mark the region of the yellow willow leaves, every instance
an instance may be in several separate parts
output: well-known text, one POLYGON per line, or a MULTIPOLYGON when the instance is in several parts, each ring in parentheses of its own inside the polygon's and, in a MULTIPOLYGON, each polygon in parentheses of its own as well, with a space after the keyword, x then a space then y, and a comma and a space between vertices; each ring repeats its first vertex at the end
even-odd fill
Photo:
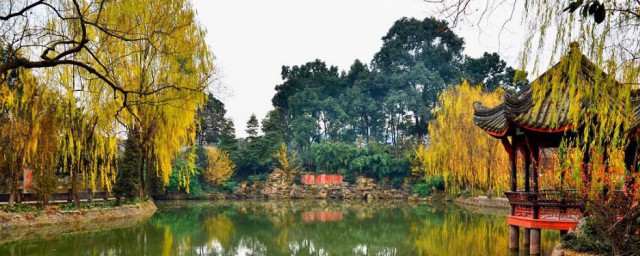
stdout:
POLYGON ((79 174, 81 183, 85 187, 89 187, 95 191, 100 187, 111 191, 111 185, 115 182, 118 146, 116 142, 116 126, 113 118, 115 114, 114 107, 104 103, 104 94, 101 90, 101 85, 94 82, 88 82, 80 80, 81 74, 76 69, 68 67, 61 67, 57 70, 53 70, 43 76, 59 89, 60 100, 60 130, 61 140, 59 154, 61 161, 61 167, 63 171, 69 173, 71 180, 77 180, 79 174), (77 91, 76 87, 83 87, 89 89, 86 91, 77 91))
POLYGON ((414 147, 413 152, 413 156, 407 156, 408 159, 411 166, 411 175, 414 177, 423 177, 426 171, 429 167, 428 164, 429 164, 427 151, 423 144, 419 144, 418 146, 414 147))
MULTIPOLYGON (((583 152, 570 141, 566 139, 557 150, 543 150, 542 160, 539 168, 540 175, 539 179, 541 187, 547 188, 566 189, 585 189, 583 168, 583 152)), ((616 190, 620 190, 624 188, 626 169, 624 162, 624 151, 614 151, 607 154, 608 159, 605 163, 602 153, 598 153, 592 150, 592 158, 587 167, 591 174, 591 185, 599 188, 591 191, 585 191, 592 193, 601 193, 604 186, 616 190)))
MULTIPOLYGON (((570 106, 567 112, 567 118, 578 134, 577 139, 570 139, 562 143, 568 156, 568 160, 581 159, 588 151, 591 160, 590 175, 581 175, 582 169, 581 160, 564 164, 563 171, 571 170, 569 177, 573 179, 571 185, 593 195, 602 190, 605 186, 621 188, 624 183, 624 166, 622 162, 622 153, 628 144, 628 137, 626 132, 630 130, 630 121, 635 119, 631 97, 632 86, 619 83, 614 79, 615 74, 606 75, 594 64, 583 56, 577 44, 573 44, 570 52, 555 66, 545 75, 533 82, 535 105, 542 105, 542 101, 557 102, 568 101, 570 106)), ((534 113, 544 110, 534 108, 534 113)), ((553 129, 558 124, 551 124, 553 129)))
POLYGON ((192 147, 184 152, 183 157, 186 163, 185 165, 181 165, 177 170, 178 172, 178 176, 179 186, 185 188, 185 193, 190 193, 190 178, 192 174, 195 174, 195 161, 197 157, 196 149, 192 147))
MULTIPOLYGON (((128 106, 126 110, 118 113, 129 130, 134 127, 140 130, 145 158, 153 162, 155 169, 167 184, 171 170, 171 164, 181 151, 183 146, 191 144, 195 137, 196 123, 196 108, 204 102, 204 91, 210 82, 213 70, 213 57, 207 48, 204 38, 206 33, 195 19, 194 10, 188 2, 183 0, 139 0, 114 2, 105 7, 98 19, 116 25, 118 30, 125 31, 137 38, 142 38, 146 40, 121 40, 111 37, 105 37, 99 54, 105 58, 113 60, 111 64, 112 72, 117 75, 118 82, 125 90, 130 91, 126 99, 117 93, 117 101, 128 106)), ((189 177, 181 177, 182 181, 188 182, 189 177)), ((190 164, 186 167, 194 167, 190 164)))
POLYGON ((497 105, 500 101, 500 92, 488 93, 483 92, 480 86, 470 86, 466 81, 460 85, 441 93, 439 97, 440 108, 436 112, 436 118, 429 126, 429 146, 418 145, 414 150, 414 157, 410 161, 413 167, 411 172, 416 173, 422 172, 428 176, 440 175, 444 177, 446 189, 450 192, 458 192, 462 190, 480 190, 490 193, 497 193, 506 189, 509 173, 508 157, 499 141, 487 134, 473 123, 473 110, 472 106, 474 101, 480 101, 490 105, 497 105))
POLYGON ((235 171, 236 166, 231 159, 229 155, 226 151, 214 148, 205 148, 205 152, 207 165, 205 169, 202 171, 202 175, 206 182, 214 185, 218 185, 230 179, 235 171))
POLYGON ((634 120, 631 101, 631 92, 637 89, 640 78, 640 64, 636 61, 640 51, 640 37, 635 36, 640 30, 637 17, 623 10, 637 8, 636 0, 600 1, 607 10, 606 17, 602 23, 596 24, 591 17, 584 18, 577 12, 570 14, 564 11, 568 1, 560 0, 527 0, 524 20, 529 26, 523 53, 523 68, 532 61, 534 73, 542 58, 548 57, 548 49, 552 49, 550 64, 560 58, 560 64, 544 79, 534 82, 534 102, 539 103, 546 98, 554 102, 564 99, 562 94, 566 92, 570 105, 567 117, 575 128, 580 128, 577 132, 581 139, 565 142, 567 160, 575 161, 569 164, 560 163, 564 170, 571 170, 570 177, 574 179, 576 188, 594 195, 606 185, 621 187, 624 178, 611 173, 620 173, 620 163, 615 158, 603 163, 601 159, 605 156, 617 157, 628 144, 628 138, 625 133, 630 127, 629 121, 634 120), (581 157, 587 152, 591 154, 592 163, 589 170, 594 172, 590 175, 583 175, 578 164, 581 157), (582 53, 594 62, 582 60, 582 53), (569 55, 558 58, 558 55, 565 55, 568 47, 569 55), (590 184, 582 182, 594 178, 590 184), (608 174, 602 170, 612 169, 608 174), (606 71, 607 76, 601 71, 606 71))
POLYGON ((12 82, 13 90, 6 82, 0 83, 0 93, 3 97, 0 107, 0 172, 9 175, 13 182, 11 188, 15 190, 18 176, 22 174, 23 169, 32 168, 36 175, 40 174, 46 169, 55 166, 51 163, 56 157, 57 136, 51 136, 58 132, 57 127, 54 122, 57 118, 56 106, 51 104, 54 94, 45 86, 37 82, 35 77, 28 71, 19 70, 17 79, 12 82))
POLYGON ((282 171, 286 174, 287 178, 291 180, 302 168, 296 164, 297 155, 297 151, 293 150, 292 152, 289 152, 286 143, 281 143, 279 150, 274 153, 273 156, 278 163, 282 171))
MULTIPOLYGON (((14 177, 26 165, 53 173, 57 167, 69 173, 71 177, 94 189, 99 186, 109 189, 116 178, 117 133, 122 134, 124 129, 140 129, 145 163, 154 162, 152 167, 168 182, 172 160, 176 158, 183 147, 194 140, 196 108, 204 102, 204 91, 210 82, 213 71, 213 58, 204 41, 206 33, 195 18, 195 12, 187 0, 144 0, 92 2, 66 0, 53 3, 63 15, 73 15, 76 2, 83 15, 82 22, 99 24, 101 29, 88 24, 86 33, 89 39, 83 50, 67 57, 76 61, 88 63, 123 91, 116 91, 85 69, 64 65, 48 68, 36 76, 19 70, 19 79, 2 79, 0 86, 0 110, 9 114, 0 116, 0 139, 4 145, 0 148, 0 169, 14 177), (12 83, 16 81, 22 84, 16 89, 12 83)), ((72 40, 78 40, 81 28, 81 20, 65 21, 49 18, 58 14, 43 11, 46 28, 72 40)), ((193 173, 194 164, 187 164, 181 182, 189 183, 188 173, 193 173)), ((189 161, 194 162, 196 157, 188 157, 189 161)))

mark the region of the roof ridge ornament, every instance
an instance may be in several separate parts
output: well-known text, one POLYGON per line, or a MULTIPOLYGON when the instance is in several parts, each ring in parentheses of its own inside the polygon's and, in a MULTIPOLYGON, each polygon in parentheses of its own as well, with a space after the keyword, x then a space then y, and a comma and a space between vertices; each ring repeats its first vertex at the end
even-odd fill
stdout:
POLYGON ((579 51, 580 51, 580 44, 576 41, 572 41, 569 45, 569 50, 572 51, 575 49, 579 51))

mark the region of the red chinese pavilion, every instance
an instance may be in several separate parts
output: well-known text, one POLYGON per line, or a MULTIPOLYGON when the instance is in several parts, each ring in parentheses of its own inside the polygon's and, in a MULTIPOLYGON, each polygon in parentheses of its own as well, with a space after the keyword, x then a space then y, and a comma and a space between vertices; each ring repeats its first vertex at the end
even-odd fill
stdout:
MULTIPOLYGON (((534 87, 544 82, 550 83, 561 76, 569 80, 568 67, 572 64, 579 64, 578 73, 572 76, 582 84, 596 86, 596 79, 609 79, 606 74, 580 52, 576 44, 572 44, 568 55, 526 87, 515 93, 505 92, 504 102, 492 108, 483 107, 481 103, 474 103, 474 123, 492 136, 500 140, 509 155, 511 170, 510 191, 505 192, 511 206, 511 214, 507 218, 510 236, 509 248, 513 250, 519 250, 520 228, 524 228, 523 237, 524 244, 529 246, 530 254, 535 255, 540 253, 540 229, 560 230, 563 235, 568 229, 574 229, 585 208, 585 202, 575 190, 550 190, 540 189, 538 185, 538 166, 541 150, 545 148, 557 148, 562 140, 568 136, 578 136, 582 127, 573 127, 575 122, 569 120, 568 113, 571 103, 568 92, 561 92, 562 97, 550 97, 538 102, 533 100, 534 87), (518 172, 517 168, 518 152, 522 153, 524 188, 517 188, 518 172)), ((640 122, 640 102, 633 97, 634 115, 630 121, 631 129, 625 131, 630 138, 636 138, 640 122)), ((637 139, 632 139, 625 151, 625 164, 628 170, 637 164, 636 157, 637 139)), ((588 149, 583 160, 583 167, 590 162, 588 149)), ((581 108, 585 110, 590 104, 584 101, 581 108)), ((550 88, 546 95, 552 94, 550 88)))

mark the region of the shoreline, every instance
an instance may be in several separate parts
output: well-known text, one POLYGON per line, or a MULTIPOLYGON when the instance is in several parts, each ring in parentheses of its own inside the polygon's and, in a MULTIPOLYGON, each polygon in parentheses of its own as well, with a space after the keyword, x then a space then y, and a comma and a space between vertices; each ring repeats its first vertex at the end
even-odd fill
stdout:
POLYGON ((596 254, 581 252, 577 252, 570 249, 565 248, 561 248, 561 242, 555 246, 553 251, 552 252, 551 256, 605 256, 603 255, 596 254))
POLYGON ((501 209, 510 209, 511 207, 507 198, 499 197, 476 196, 470 197, 464 197, 460 196, 455 198, 453 202, 459 205, 473 206, 478 207, 484 208, 501 209))
POLYGON ((150 217, 155 213, 157 209, 153 201, 149 200, 144 202, 133 205, 124 205, 109 209, 93 209, 81 211, 61 211, 53 213, 40 212, 38 213, 0 213, 0 244, 37 239, 39 238, 46 239, 55 235, 66 234, 85 233, 99 231, 107 228, 111 229, 131 227, 150 217))

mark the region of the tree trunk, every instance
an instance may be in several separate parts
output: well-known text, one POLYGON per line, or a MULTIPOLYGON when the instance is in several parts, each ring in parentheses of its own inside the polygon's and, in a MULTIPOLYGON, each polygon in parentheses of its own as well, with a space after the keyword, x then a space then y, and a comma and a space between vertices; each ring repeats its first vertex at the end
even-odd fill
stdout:
POLYGON ((73 168, 73 173, 71 176, 71 182, 72 196, 74 204, 76 208, 76 209, 80 210, 81 208, 80 200, 79 195, 79 191, 77 179, 78 173, 77 167, 75 168, 73 168))
POLYGON ((15 170, 12 170, 11 186, 9 202, 9 206, 12 207, 13 207, 18 195, 17 194, 18 181, 17 177, 16 172, 15 170))
POLYGON ((153 147, 151 150, 150 156, 145 167, 146 178, 148 182, 146 190, 146 195, 149 196, 158 195, 156 194, 160 193, 161 187, 159 184, 160 183, 158 175, 159 174, 155 171, 154 170, 153 159, 151 158, 154 154, 155 153, 153 147))
POLYGON ((19 196, 18 185, 19 176, 22 172, 23 168, 23 161, 24 155, 22 152, 16 161, 16 168, 13 170, 11 170, 12 176, 11 188, 9 202, 9 207, 13 207, 19 196))
POLYGON ((145 167, 148 163, 147 162, 147 150, 145 149, 144 148, 141 159, 141 163, 139 167, 139 179, 140 183, 139 192, 139 196, 140 198, 144 198, 145 192, 145 177, 144 173, 145 171, 145 167))

